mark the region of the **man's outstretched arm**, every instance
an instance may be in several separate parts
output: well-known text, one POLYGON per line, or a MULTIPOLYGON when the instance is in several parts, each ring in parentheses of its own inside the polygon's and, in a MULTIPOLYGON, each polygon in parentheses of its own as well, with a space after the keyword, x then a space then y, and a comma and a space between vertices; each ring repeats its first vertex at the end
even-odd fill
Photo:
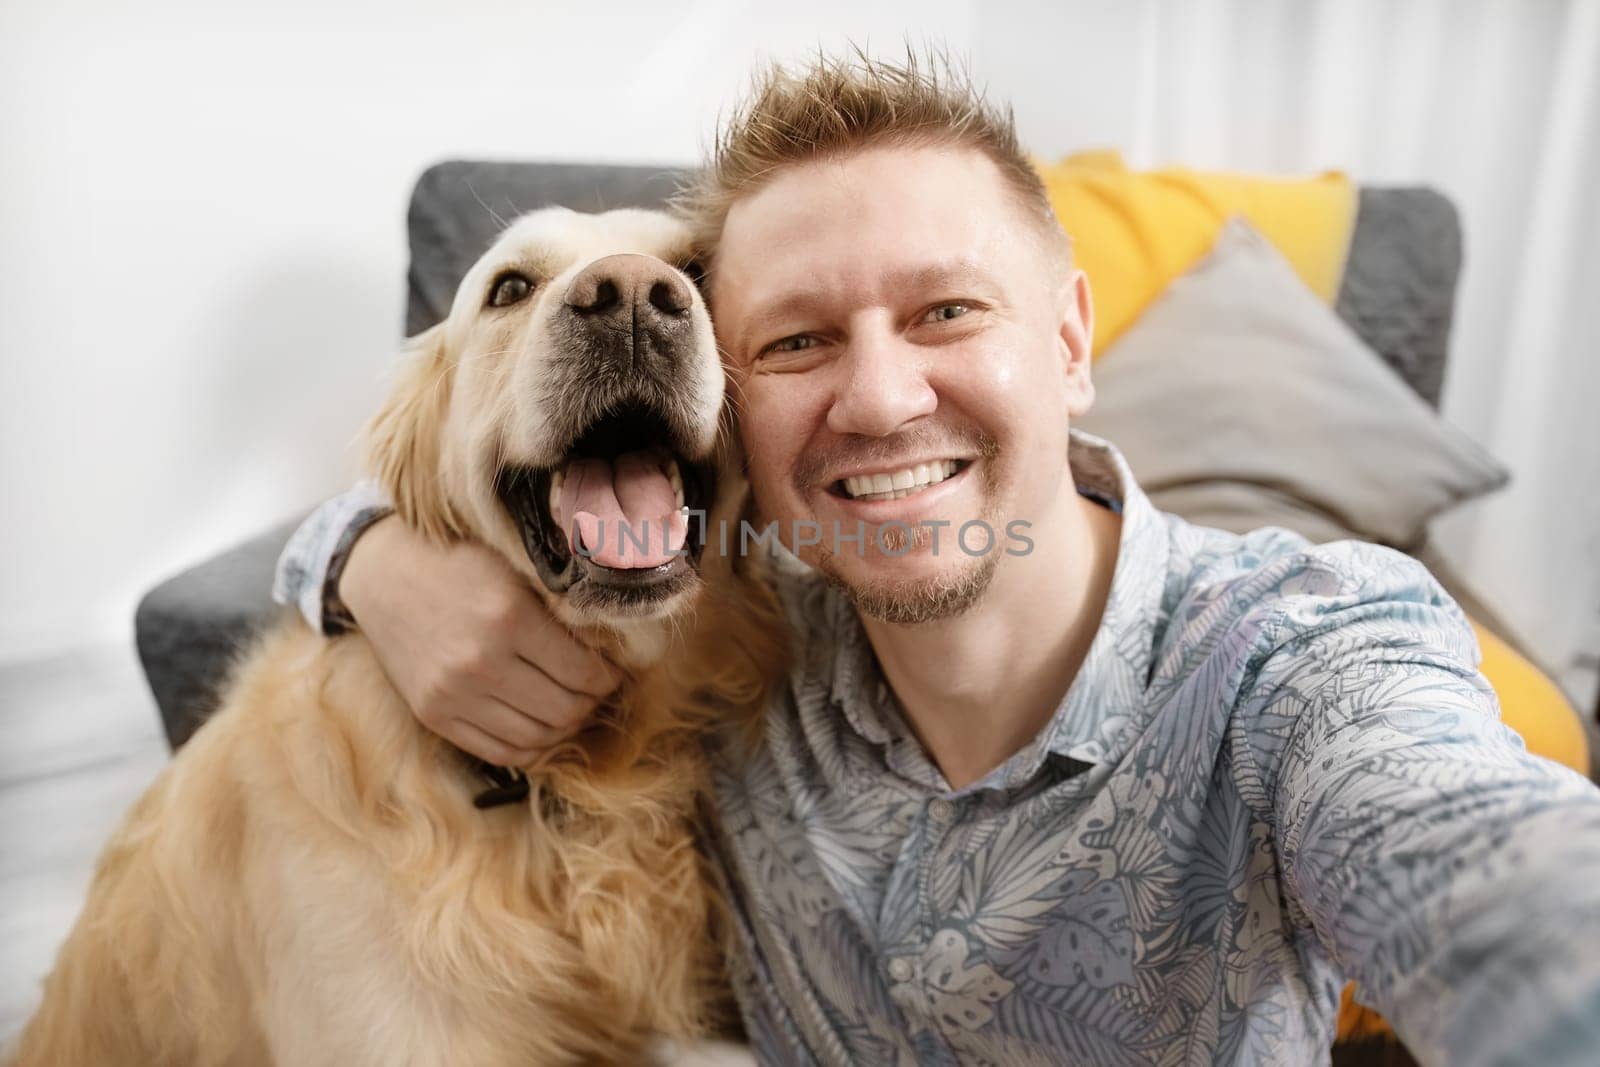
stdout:
POLYGON ((1476 641, 1458 608, 1418 564, 1373 546, 1318 549, 1353 552, 1355 565, 1301 575, 1296 592, 1276 602, 1268 653, 1240 709, 1263 778, 1286 888, 1328 952, 1360 986, 1363 999, 1381 1009, 1419 1060, 1429 1064, 1591 1064, 1600 1059, 1600 790, 1575 772, 1527 753, 1518 737, 1500 724, 1495 694, 1479 671, 1476 641))
POLYGON ((388 500, 374 484, 363 483, 321 505, 292 536, 279 560, 272 593, 278 602, 296 605, 312 627, 331 636, 357 626, 373 647, 390 680, 423 725, 478 757, 500 765, 523 766, 578 728, 620 681, 620 671, 562 627, 529 585, 497 553, 472 541, 441 545, 422 537, 391 514, 388 500))

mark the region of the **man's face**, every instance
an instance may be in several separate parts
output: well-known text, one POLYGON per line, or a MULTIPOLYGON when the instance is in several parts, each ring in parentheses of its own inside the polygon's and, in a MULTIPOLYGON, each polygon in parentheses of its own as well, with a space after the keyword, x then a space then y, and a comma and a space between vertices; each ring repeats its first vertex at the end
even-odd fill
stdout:
POLYGON ((1083 277, 1050 252, 992 162, 973 150, 923 147, 874 149, 839 159, 789 167, 733 207, 726 221, 712 288, 713 320, 740 402, 740 426, 761 521, 776 521, 786 543, 795 529, 820 531, 820 544, 797 544, 801 557, 850 591, 863 611, 889 621, 916 622, 962 611, 977 599, 1005 558, 1008 525, 1019 519, 1038 527, 1057 519, 1074 492, 1066 461, 1068 416, 1087 411, 1093 395, 1088 373, 1089 302, 1083 277), (984 530, 974 525, 958 544, 958 531, 975 519, 993 531, 994 545, 984 554, 984 530), (866 544, 835 540, 835 530, 852 537, 864 523, 866 544))

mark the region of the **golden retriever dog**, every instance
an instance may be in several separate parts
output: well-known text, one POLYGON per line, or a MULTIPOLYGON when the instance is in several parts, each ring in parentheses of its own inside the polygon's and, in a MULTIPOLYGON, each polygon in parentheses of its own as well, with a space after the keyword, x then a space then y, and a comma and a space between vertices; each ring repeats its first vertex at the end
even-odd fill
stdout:
POLYGON ((480 1066, 641 1062, 659 1038, 688 1040, 715 1030, 725 1009, 718 909, 693 832, 705 780, 703 731, 757 707, 783 655, 777 611, 751 564, 705 551, 707 526, 740 513, 745 497, 724 405, 724 380, 703 299, 684 270, 691 252, 686 228, 666 214, 628 209, 590 216, 550 208, 517 219, 463 279, 447 320, 419 336, 390 400, 368 428, 369 463, 404 521, 433 539, 475 538, 503 554, 569 626, 623 667, 628 679, 585 731, 486 794, 485 768, 417 724, 359 632, 328 639, 289 617, 240 666, 217 711, 138 802, 101 856, 84 911, 45 984, 44 1003, 20 1039, 16 1062, 26 1067, 416 1065, 480 1066))

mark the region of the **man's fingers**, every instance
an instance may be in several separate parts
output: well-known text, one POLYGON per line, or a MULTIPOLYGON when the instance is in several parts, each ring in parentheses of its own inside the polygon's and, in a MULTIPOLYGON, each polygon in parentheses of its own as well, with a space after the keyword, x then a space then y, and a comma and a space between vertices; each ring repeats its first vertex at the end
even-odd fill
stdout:
POLYGON ((586 693, 575 692, 563 687, 537 666, 516 657, 496 681, 490 693, 496 700, 536 722, 560 731, 565 731, 582 724, 594 710, 598 702, 597 698, 586 693))
POLYGON ((493 764, 510 767, 521 767, 531 763, 537 753, 511 746, 463 719, 454 719, 440 732, 443 737, 467 753, 493 764))
POLYGON ((558 686, 568 691, 596 698, 607 696, 615 690, 622 680, 622 672, 599 653, 579 640, 554 618, 545 613, 545 623, 519 632, 522 637, 517 646, 517 653, 523 661, 542 672, 558 686))
POLYGON ((518 751, 538 753, 555 745, 565 738, 570 731, 566 723, 537 718, 493 695, 487 695, 474 703, 470 709, 463 709, 460 717, 483 732, 518 751))

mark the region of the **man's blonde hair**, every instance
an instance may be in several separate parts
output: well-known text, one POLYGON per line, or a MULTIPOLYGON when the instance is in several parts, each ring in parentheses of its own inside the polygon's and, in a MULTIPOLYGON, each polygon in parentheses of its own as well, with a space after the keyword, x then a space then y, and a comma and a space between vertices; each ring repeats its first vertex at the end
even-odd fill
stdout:
POLYGON ((1041 180, 1018 142, 1012 110, 989 103, 965 69, 942 52, 919 54, 910 48, 902 62, 871 58, 859 49, 839 58, 820 55, 800 73, 774 63, 757 73, 749 98, 722 122, 705 168, 696 174, 673 202, 694 227, 697 247, 712 259, 732 203, 757 191, 783 167, 842 156, 877 147, 953 147, 974 150, 990 160, 1043 240, 1047 253, 1069 261, 1069 243, 1056 218, 1041 180))

